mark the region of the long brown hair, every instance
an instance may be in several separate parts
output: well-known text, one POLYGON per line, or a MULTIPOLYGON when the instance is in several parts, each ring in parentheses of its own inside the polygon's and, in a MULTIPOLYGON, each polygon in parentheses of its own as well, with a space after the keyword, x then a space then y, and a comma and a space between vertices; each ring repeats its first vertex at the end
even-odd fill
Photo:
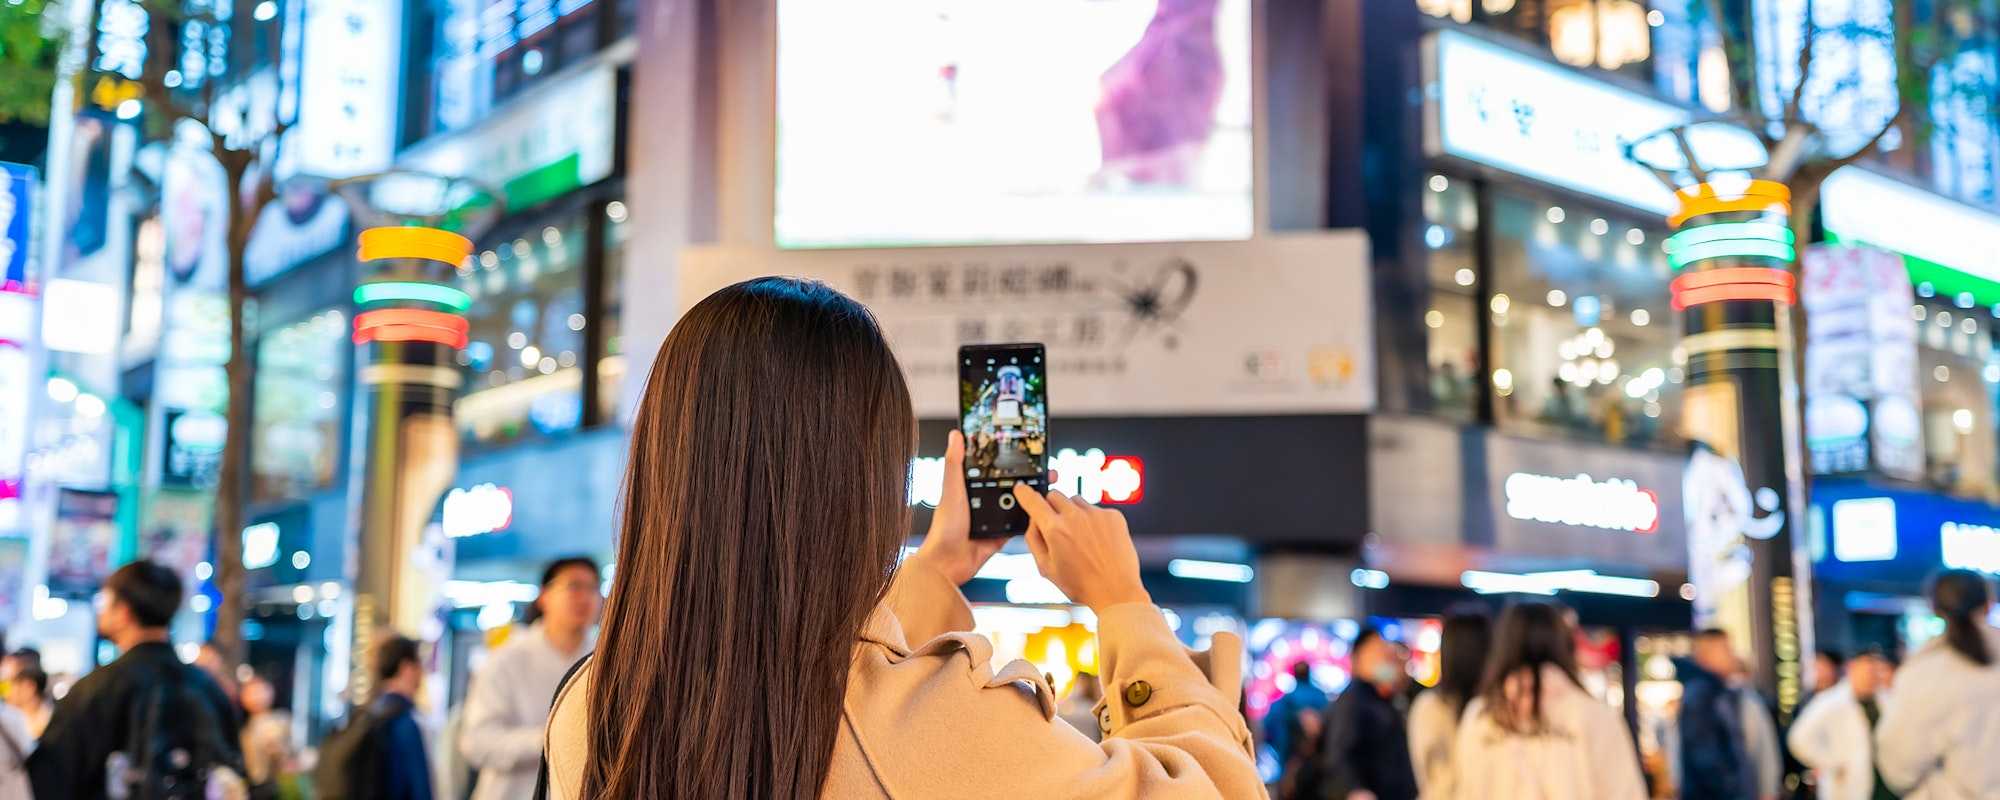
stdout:
POLYGON ((1519 602, 1510 605, 1502 612, 1495 630, 1492 648, 1487 660, 1481 689, 1486 711, 1503 730, 1516 734, 1539 735, 1550 732, 1542 710, 1544 667, 1553 667, 1574 685, 1581 687, 1575 668, 1575 641, 1563 608, 1550 602, 1519 602), (1526 713, 1517 708, 1508 694, 1507 683, 1516 676, 1527 682, 1530 691, 1526 713))
POLYGON ((1943 638, 1950 648, 1965 658, 1980 666, 1991 666, 1994 658, 1988 647, 1984 632, 1985 624, 1983 616, 1992 602, 1992 594, 1986 579, 1976 572, 1962 569, 1949 569, 1938 572, 1930 579, 1929 591, 1935 612, 1945 623, 1943 638))
POLYGON ((762 277, 722 289, 694 306, 669 334, 656 359, 636 417, 623 501, 622 531, 590 692, 589 754, 581 787, 584 798, 789 798, 817 796, 826 777, 842 710, 848 669, 859 630, 884 594, 908 526, 907 483, 915 423, 902 372, 866 308, 818 282, 762 277))

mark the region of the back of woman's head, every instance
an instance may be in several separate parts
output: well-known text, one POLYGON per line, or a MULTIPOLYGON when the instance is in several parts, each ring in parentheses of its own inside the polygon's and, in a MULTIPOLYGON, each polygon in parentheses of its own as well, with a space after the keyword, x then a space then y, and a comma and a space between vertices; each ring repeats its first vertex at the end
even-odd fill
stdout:
POLYGON ((1982 666, 1991 665, 1995 660, 1985 637, 1983 615, 1993 603, 1991 588, 1980 574, 1969 570, 1953 569, 1939 572, 1930 581, 1929 593, 1934 611, 1945 623, 1944 639, 1949 647, 1966 658, 1982 666))
POLYGON ((1479 691, 1488 711, 1504 730, 1525 734, 1541 734, 1548 729, 1542 711, 1543 679, 1546 668, 1553 667, 1573 684, 1577 684, 1573 635, 1562 607, 1549 602, 1518 602, 1510 605, 1499 617, 1479 691), (1510 692, 1510 680, 1516 688, 1510 692))
POLYGON ((1462 713, 1465 705, 1478 694, 1492 638, 1492 621, 1485 608, 1478 606, 1460 606, 1448 610, 1443 620, 1439 652, 1440 658, 1439 679, 1434 687, 1456 712, 1462 713))
POLYGON ((725 288, 698 303, 680 320, 659 351, 634 422, 615 572, 593 669, 589 750, 581 796, 781 798, 817 796, 831 758, 853 645, 860 629, 884 592, 907 527, 907 474, 915 423, 902 373, 871 315, 861 305, 821 283, 764 277, 725 288))

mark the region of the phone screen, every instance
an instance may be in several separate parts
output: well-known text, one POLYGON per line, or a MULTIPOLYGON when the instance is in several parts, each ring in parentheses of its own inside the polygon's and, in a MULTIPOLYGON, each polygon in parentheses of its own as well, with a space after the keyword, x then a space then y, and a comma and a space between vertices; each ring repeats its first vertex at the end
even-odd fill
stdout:
POLYGON ((960 427, 966 441, 965 475, 974 537, 1005 537, 1025 532, 1029 523, 1025 512, 1018 508, 1012 493, 1015 483, 1026 483, 1042 491, 1046 486, 1048 445, 1046 372, 1044 346, 1037 344, 965 346, 960 349, 960 427))

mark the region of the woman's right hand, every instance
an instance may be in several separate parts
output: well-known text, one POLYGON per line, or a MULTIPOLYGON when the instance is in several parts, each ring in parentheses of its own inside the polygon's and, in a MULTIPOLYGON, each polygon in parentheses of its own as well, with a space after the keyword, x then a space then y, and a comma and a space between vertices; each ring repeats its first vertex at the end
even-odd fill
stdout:
POLYGON ((1115 510, 1099 508, 1052 491, 1045 495, 1024 483, 1017 483, 1013 490, 1017 502, 1029 514, 1030 524, 1025 537, 1040 572, 1068 597, 1095 611, 1130 602, 1151 603, 1151 598, 1140 579, 1139 562, 1123 515, 1115 510))

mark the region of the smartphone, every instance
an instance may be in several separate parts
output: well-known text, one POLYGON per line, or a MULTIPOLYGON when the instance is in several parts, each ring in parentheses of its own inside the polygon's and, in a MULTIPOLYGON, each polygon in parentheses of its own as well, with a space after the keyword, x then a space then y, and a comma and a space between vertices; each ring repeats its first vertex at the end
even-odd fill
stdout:
POLYGON ((960 348, 960 428, 967 444, 964 469, 974 538, 999 538, 1025 533, 1029 522, 1026 512, 1018 506, 1012 491, 1017 483, 1025 483, 1041 492, 1047 488, 1048 428, 1045 352, 1042 344, 969 345, 960 348))

